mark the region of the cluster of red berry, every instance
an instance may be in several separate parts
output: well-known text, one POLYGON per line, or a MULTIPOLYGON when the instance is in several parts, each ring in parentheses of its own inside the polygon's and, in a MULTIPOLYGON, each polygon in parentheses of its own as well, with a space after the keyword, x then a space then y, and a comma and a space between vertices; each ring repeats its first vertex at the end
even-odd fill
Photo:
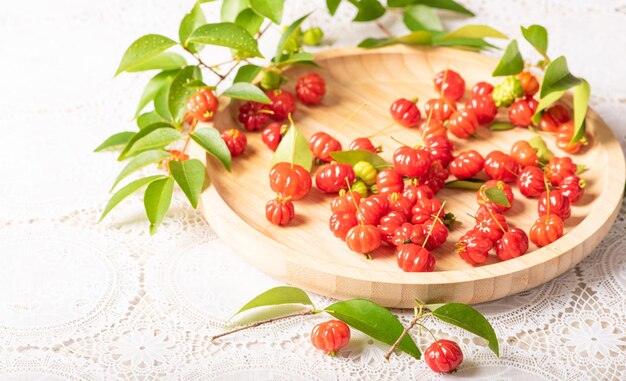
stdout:
MULTIPOLYGON (((337 351, 346 346, 350 342, 351 332, 349 326, 340 320, 331 320, 319 324, 314 327, 311 333, 311 341, 314 346, 332 356, 336 355, 337 351)), ((424 353, 424 360, 431 370, 437 373, 446 373, 454 371, 463 362, 463 352, 457 343, 453 341, 444 339, 439 339, 430 344, 424 353)))

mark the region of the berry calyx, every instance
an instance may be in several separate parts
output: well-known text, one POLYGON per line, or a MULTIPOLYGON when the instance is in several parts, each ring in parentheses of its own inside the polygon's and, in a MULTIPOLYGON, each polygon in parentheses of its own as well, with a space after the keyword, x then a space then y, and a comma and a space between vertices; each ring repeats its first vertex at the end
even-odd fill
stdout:
POLYGON ((247 139, 245 135, 238 130, 234 129, 230 129, 222 132, 221 136, 230 152, 232 157, 235 157, 240 155, 244 152, 247 145, 247 139))
POLYGON ((199 90, 189 98, 185 105, 188 117, 200 122, 208 122, 212 120, 219 107, 219 102, 212 91, 206 87, 199 90))
POLYGON ((478 124, 478 120, 474 111, 467 109, 463 109, 465 110, 458 111, 452 114, 450 118, 448 127, 450 132, 457 137, 462 139, 468 138, 474 134, 477 130, 478 124))
POLYGON ((316 105, 320 104, 326 92, 326 84, 324 79, 316 73, 309 73, 309 74, 299 77, 297 81, 295 89, 298 100, 304 104, 309 105, 316 105))
POLYGON ((571 175, 562 179, 559 184, 559 189, 562 195, 570 200, 570 203, 573 204, 577 203, 584 195, 584 188, 586 184, 584 180, 580 179, 577 175, 571 175))
POLYGON ((449 169, 452 174, 458 179, 465 179, 473 177, 483 169, 485 160, 476 150, 468 150, 462 152, 450 162, 449 169))
POLYGON ((265 92, 271 101, 271 110, 274 112, 270 114, 271 118, 277 121, 282 121, 287 119, 288 115, 293 115, 296 109, 296 104, 294 96, 289 92, 285 90, 280 89, 276 89, 265 92))
POLYGON ((274 199, 269 201, 266 205, 266 219, 270 222, 275 225, 282 226, 286 225, 295 217, 294 205, 292 201, 288 199, 282 198, 282 196, 278 196, 278 197, 274 199))
POLYGON ((393 102, 390 107, 390 112, 393 119, 395 121, 399 124, 405 127, 410 128, 416 127, 418 123, 421 118, 421 114, 415 102, 416 101, 409 100, 405 98, 400 98, 393 102))
POLYGON ((427 365, 436 373, 446 373, 456 370, 463 360, 463 354, 458 344, 453 341, 442 339, 440 339, 431 344, 424 353, 424 358, 427 365))
POLYGON ((340 142, 336 139, 328 134, 324 132, 316 132, 309 140, 309 146, 312 152, 314 157, 323 162, 328 162, 332 160, 330 153, 342 150, 342 146, 340 142))
POLYGON ((434 81, 435 88, 443 97, 453 101, 460 99, 464 95, 465 89, 465 82, 461 75, 456 72, 452 70, 445 70, 436 74, 433 81, 434 81))
POLYGON ((286 162, 279 162, 273 166, 269 173, 270 185, 271 189, 284 197, 288 197, 295 201, 303 198, 307 195, 311 188, 312 182, 310 173, 306 169, 299 165, 286 162))
POLYGON ((396 250, 397 262, 398 266, 405 272, 432 272, 434 269, 436 260, 432 253, 423 247, 412 243, 399 245, 396 250))
POLYGON ((317 188, 323 192, 330 194, 337 193, 341 190, 348 190, 348 186, 352 184, 356 179, 356 178, 353 168, 348 164, 338 163, 334 162, 320 167, 316 174, 315 181, 317 188))
POLYGON ((319 324, 314 327, 311 333, 311 343, 317 348, 325 352, 329 355, 334 356, 338 350, 346 346, 349 342, 351 334, 350 329, 344 322, 337 320, 331 320, 319 324))

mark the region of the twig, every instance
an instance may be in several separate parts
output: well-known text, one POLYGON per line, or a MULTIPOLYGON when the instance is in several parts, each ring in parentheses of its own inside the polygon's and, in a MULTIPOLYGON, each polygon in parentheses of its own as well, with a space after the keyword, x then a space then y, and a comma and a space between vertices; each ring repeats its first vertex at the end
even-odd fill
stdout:
POLYGON ((377 27, 388 37, 393 37, 393 34, 380 22, 376 22, 377 27))
POLYGON ((417 323, 421 316, 416 314, 416 315, 412 321, 410 322, 409 326, 405 327, 402 333, 394 343, 389 350, 385 355, 384 358, 388 361, 402 340, 407 334, 417 323))
POLYGON ((312 315, 315 311, 312 310, 304 312, 291 314, 262 321, 256 322, 252 324, 244 326, 216 335, 212 336, 210 339, 211 342, 219 338, 244 330, 262 325, 268 323, 293 317, 302 316, 312 315))

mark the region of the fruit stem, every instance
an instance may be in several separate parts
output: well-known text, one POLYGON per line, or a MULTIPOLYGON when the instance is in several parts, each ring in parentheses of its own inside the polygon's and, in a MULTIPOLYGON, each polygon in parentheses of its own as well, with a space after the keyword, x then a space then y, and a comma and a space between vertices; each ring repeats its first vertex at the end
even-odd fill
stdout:
POLYGON ((370 135, 366 136, 366 138, 371 138, 378 135, 382 134, 388 130, 388 129, 392 127, 397 123, 394 121, 384 127, 380 130, 370 135))
MULTIPOLYGON (((344 179, 348 187, 348 190, 350 194, 353 204, 354 202, 356 213, 358 213, 359 214, 361 218, 359 219, 362 227, 363 226, 364 226, 363 218, 362 214, 359 209, 355 199, 354 196, 354 194, 351 188, 351 186, 347 177, 344 179)), ((366 254, 366 258, 368 255, 370 254, 366 254)), ((371 255, 370 257, 367 259, 371 259, 371 255)))
POLYGON ((357 107, 347 118, 345 118, 340 126, 335 132, 333 136, 334 139, 337 135, 347 124, 358 112, 368 105, 367 103, 363 103, 357 107))
MULTIPOLYGON (((291 168, 292 170, 294 166, 295 156, 295 151, 296 137, 295 130, 292 136, 293 136, 291 148, 291 168)), ((295 125, 291 115, 291 113, 288 114, 288 119, 290 123, 290 128, 295 128, 295 125)))
POLYGON ((291 314, 269 319, 261 321, 248 325, 236 328, 232 330, 216 335, 212 336, 209 340, 211 342, 219 338, 241 331, 259 326, 268 323, 289 318, 301 316, 313 315, 317 311, 311 310, 309 311, 291 314))
POLYGON ((403 332, 401 334, 391 347, 387 353, 385 354, 384 358, 388 361, 402 340, 415 325, 418 324, 418 320, 421 318, 421 314, 422 308, 420 305, 419 313, 416 307, 415 311, 415 315, 414 317, 408 326, 404 328, 403 332))
POLYGON ((499 222, 495 216, 493 212, 490 208, 487 207, 488 210, 491 216, 498 226, 502 231, 503 233, 507 233, 506 232, 503 228, 503 227, 499 222))
POLYGON ((426 244, 432 233, 434 227, 437 221, 440 221, 439 215, 440 215, 447 201, 446 199, 442 204, 437 213, 435 216, 435 221, 431 225, 429 229, 428 233, 422 245, 422 248, 424 248, 426 244))

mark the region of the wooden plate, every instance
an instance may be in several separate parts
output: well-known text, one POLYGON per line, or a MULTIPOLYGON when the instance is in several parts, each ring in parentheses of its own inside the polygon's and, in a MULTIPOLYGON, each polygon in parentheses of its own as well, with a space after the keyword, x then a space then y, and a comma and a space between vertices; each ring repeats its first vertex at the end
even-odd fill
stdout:
MULTIPOLYGON (((581 176, 588 182, 584 197, 572 210, 572 217, 566 221, 566 236, 539 250, 531 244, 530 252, 522 257, 502 262, 493 257, 484 265, 475 268, 462 261, 454 251, 454 242, 474 224, 466 213, 473 214, 477 207, 474 192, 444 189, 437 198, 447 201, 446 209, 455 214, 462 224, 450 233, 447 243, 434 252, 437 262, 433 273, 406 273, 398 269, 392 247, 377 249, 372 261, 350 251, 342 241, 334 237, 328 227, 330 197, 323 194, 314 187, 306 198, 295 203, 296 217, 290 226, 282 228, 271 225, 264 217, 265 203, 274 197, 267 181, 272 152, 262 143, 260 133, 249 133, 247 153, 233 161, 232 173, 228 174, 214 159, 208 158, 208 172, 213 182, 203 194, 201 208, 209 223, 222 239, 253 265, 274 277, 310 291, 340 299, 363 297, 389 307, 412 307, 415 298, 429 302, 451 302, 477 303, 496 299, 535 287, 570 269, 592 251, 607 233, 618 213, 625 181, 625 161, 620 145, 604 122, 591 109, 586 120, 593 146, 572 157, 576 163, 586 165, 589 169, 581 176)), ((450 49, 418 49, 393 47, 377 50, 342 49, 321 53, 316 60, 321 69, 293 68, 286 73, 291 79, 316 69, 326 80, 328 91, 322 105, 315 107, 299 105, 295 117, 296 124, 308 136, 317 131, 326 131, 332 135, 344 119, 363 102, 369 105, 335 136, 347 147, 353 138, 370 135, 390 123, 389 104, 398 97, 420 97, 420 110, 425 100, 436 96, 432 83, 434 74, 446 68, 457 70, 465 78, 468 89, 478 81, 491 81, 491 73, 496 63, 494 59, 474 53, 450 49)), ((462 140, 452 137, 456 153, 471 147, 485 155, 496 148, 508 152, 515 141, 532 137, 533 133, 521 128, 504 132, 492 132, 481 126, 476 139, 462 140)), ((507 221, 528 231, 536 217, 537 200, 524 199, 514 186, 516 201, 513 208, 506 213, 507 221)), ((389 136, 414 145, 418 140, 416 131, 398 127, 388 135, 375 137, 374 144, 385 147, 382 156, 389 160, 397 145, 389 136)), ((239 128, 236 118, 238 104, 231 104, 213 123, 217 129, 239 128)), ((547 135, 544 140, 555 153, 562 154, 555 146, 553 137, 547 135)))

